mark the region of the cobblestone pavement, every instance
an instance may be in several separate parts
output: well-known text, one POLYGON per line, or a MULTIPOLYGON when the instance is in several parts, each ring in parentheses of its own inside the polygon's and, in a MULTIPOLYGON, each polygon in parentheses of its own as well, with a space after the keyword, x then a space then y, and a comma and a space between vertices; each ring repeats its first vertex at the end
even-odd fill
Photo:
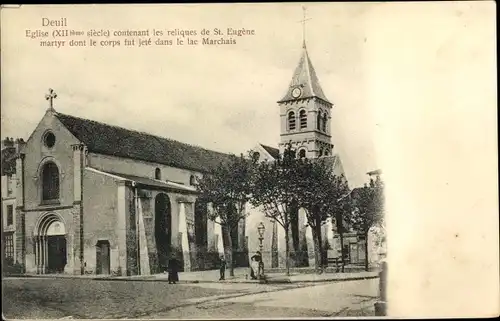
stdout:
POLYGON ((283 288, 279 291, 245 295, 232 298, 216 299, 210 301, 174 309, 160 313, 150 315, 146 317, 151 319, 168 318, 209 318, 213 319, 230 318, 268 318, 291 317, 342 317, 375 316, 374 306, 378 292, 378 280, 360 280, 358 281, 350 281, 330 283, 314 284, 309 283, 291 288, 283 288))
POLYGON ((272 285, 268 284, 241 284, 215 283, 181 284, 172 285, 165 282, 121 281, 88 280, 82 279, 63 279, 12 278, 3 280, 3 314, 8 319, 29 319, 88 318, 203 318, 218 319, 222 318, 285 317, 367 316, 374 315, 373 306, 378 288, 377 280, 350 281, 330 283, 313 283, 272 285))
POLYGON ((197 303, 192 299, 201 298, 218 298, 222 296, 279 289, 281 287, 275 286, 252 284, 234 284, 223 286, 216 284, 201 285, 171 284, 165 282, 113 281, 74 279, 8 278, 3 280, 3 314, 8 319, 28 318, 33 319, 47 318, 54 319, 66 317, 81 318, 137 318, 171 309, 182 305, 197 303))

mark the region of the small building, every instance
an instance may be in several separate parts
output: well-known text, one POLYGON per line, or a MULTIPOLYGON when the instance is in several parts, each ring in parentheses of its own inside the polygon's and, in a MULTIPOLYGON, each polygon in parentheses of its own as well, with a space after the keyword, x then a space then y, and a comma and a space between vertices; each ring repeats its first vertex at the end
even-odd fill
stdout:
POLYGON ((4 261, 8 264, 13 264, 15 261, 16 245, 15 241, 16 233, 15 229, 16 225, 15 208, 16 210, 16 187, 17 181, 15 168, 16 162, 16 151, 14 138, 6 138, 1 145, 1 195, 2 227, 3 240, 2 238, 4 261))

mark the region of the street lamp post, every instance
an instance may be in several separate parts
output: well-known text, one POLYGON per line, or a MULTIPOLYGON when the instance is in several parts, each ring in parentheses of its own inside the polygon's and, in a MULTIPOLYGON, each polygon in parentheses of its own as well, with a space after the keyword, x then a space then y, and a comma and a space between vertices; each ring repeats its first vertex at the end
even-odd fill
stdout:
POLYGON ((263 262, 262 258, 263 246, 263 236, 265 231, 265 227, 262 221, 257 228, 259 235, 259 242, 260 254, 260 259, 258 273, 258 277, 260 280, 262 275, 263 277, 264 271, 263 262))
POLYGON ((265 231, 265 227, 263 223, 264 222, 260 222, 260 223, 257 229, 259 234, 259 245, 260 251, 262 254, 263 248, 263 236, 265 231))

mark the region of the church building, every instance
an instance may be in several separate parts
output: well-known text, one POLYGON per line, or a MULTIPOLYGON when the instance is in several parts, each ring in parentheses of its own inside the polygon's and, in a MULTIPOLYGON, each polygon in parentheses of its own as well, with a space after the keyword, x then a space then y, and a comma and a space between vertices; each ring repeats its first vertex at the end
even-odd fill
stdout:
MULTIPOLYGON (((229 160, 232 155, 209 150, 149 134, 60 113, 55 110, 52 103, 57 96, 51 89, 46 97, 51 104, 27 141, 18 140, 15 144, 16 163, 15 170, 15 216, 12 221, 13 255, 18 263, 25 267, 25 273, 42 274, 51 273, 123 275, 146 275, 165 272, 169 258, 174 256, 181 261, 184 271, 213 269, 223 249, 221 226, 206 218, 211 205, 198 202, 198 193, 195 185, 198 178, 210 173, 216 166, 229 160)), ((323 159, 338 176, 344 175, 343 166, 332 139, 331 126, 333 104, 326 96, 321 86, 304 41, 300 59, 285 93, 277 103, 279 110, 280 139, 277 147, 258 144, 252 150, 254 159, 261 161, 275 161, 290 144, 297 158, 323 159)), ((248 266, 248 258, 260 249, 266 269, 285 267, 285 234, 282 227, 265 216, 262 211, 247 204, 248 217, 229 233, 237 259, 236 266, 248 266)), ((293 267, 314 266, 314 248, 311 228, 307 224, 304 209, 297 208, 295 218, 291 223, 289 242, 293 267)), ((322 238, 329 257, 338 257, 342 253, 333 222, 329 220, 322 228, 322 238)), ((357 235, 353 235, 353 243, 358 243, 357 235)))
MULTIPOLYGON (((15 260, 25 267, 25 272, 35 274, 58 273, 72 274, 145 275, 164 272, 171 257, 176 256, 185 271, 213 269, 222 250, 222 240, 220 226, 207 219, 208 206, 197 201, 196 178, 210 172, 213 167, 228 160, 231 155, 212 151, 148 134, 59 113, 51 106, 56 94, 51 89, 47 97, 51 105, 27 141, 16 141, 16 169, 15 260)), ((238 252, 245 253, 245 224, 243 223, 230 234, 238 252)))

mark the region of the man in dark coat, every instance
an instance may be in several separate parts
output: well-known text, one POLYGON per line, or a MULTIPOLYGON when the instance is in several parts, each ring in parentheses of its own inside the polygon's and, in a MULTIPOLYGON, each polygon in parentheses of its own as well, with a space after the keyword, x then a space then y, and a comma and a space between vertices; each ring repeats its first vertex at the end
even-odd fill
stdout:
POLYGON ((168 280, 169 284, 174 284, 179 281, 179 275, 178 277, 179 267, 179 262, 176 258, 175 256, 172 256, 169 261, 168 264, 168 273, 169 271, 168 280))
POLYGON ((224 280, 225 278, 226 260, 225 262, 224 256, 221 255, 220 258, 220 279, 218 280, 224 280))

